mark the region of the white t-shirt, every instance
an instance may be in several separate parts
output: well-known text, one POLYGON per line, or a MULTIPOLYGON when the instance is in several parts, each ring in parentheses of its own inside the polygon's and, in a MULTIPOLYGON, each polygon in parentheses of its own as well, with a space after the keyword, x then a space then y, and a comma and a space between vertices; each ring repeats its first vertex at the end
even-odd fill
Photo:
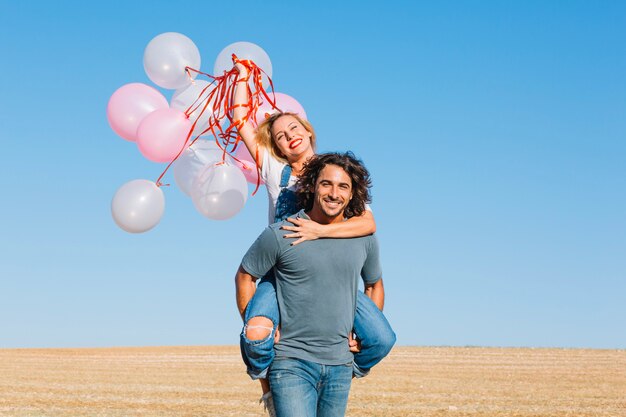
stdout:
MULTIPOLYGON (((283 169, 287 164, 277 159, 266 148, 263 153, 263 159, 261 171, 261 178, 265 183, 268 195, 268 201, 269 205, 268 210, 268 220, 269 224, 275 223, 274 221, 276 210, 276 203, 281 190, 280 185, 281 177, 283 169)), ((292 175, 289 179, 287 187, 290 190, 295 191, 295 185, 298 178, 292 175)))

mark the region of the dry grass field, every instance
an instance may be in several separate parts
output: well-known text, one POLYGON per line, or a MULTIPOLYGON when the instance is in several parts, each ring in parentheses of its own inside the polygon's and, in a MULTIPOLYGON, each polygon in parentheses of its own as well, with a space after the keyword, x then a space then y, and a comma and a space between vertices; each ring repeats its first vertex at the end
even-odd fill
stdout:
MULTIPOLYGON (((626 416, 626 352, 621 350, 499 348, 399 347, 365 379, 354 381, 347 416, 520 416, 626 416)), ((0 349, 0 416, 54 416, 65 417, 96 416, 264 416, 262 406, 258 405, 259 387, 246 376, 236 346, 220 347, 173 347, 82 349, 0 349)))

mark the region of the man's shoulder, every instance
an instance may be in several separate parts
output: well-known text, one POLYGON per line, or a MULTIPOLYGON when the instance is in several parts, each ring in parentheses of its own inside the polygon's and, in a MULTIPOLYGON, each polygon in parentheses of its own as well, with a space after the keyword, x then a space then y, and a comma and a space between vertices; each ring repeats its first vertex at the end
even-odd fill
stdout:
POLYGON ((291 224, 285 221, 281 221, 268 225, 264 230, 259 237, 260 238, 265 240, 269 240, 276 241, 281 247, 285 240, 283 237, 288 231, 282 229, 282 226, 286 224, 291 224))
POLYGON ((371 255, 378 252, 379 248, 378 240, 376 234, 368 235, 346 239, 343 241, 347 241, 347 245, 357 251, 357 248, 361 248, 371 255))
MULTIPOLYGON (((285 225, 293 226, 293 224, 285 219, 286 220, 281 220, 277 222, 273 223, 268 226, 268 230, 269 228, 277 233, 284 232, 282 233, 286 232, 280 228, 285 225)), ((301 210, 293 214, 287 217, 291 218, 302 218, 309 219, 309 218, 304 211, 305 210, 301 210)))
POLYGON ((277 235, 284 231, 280 228, 287 222, 283 220, 269 225, 266 229, 267 232, 270 233, 277 235))

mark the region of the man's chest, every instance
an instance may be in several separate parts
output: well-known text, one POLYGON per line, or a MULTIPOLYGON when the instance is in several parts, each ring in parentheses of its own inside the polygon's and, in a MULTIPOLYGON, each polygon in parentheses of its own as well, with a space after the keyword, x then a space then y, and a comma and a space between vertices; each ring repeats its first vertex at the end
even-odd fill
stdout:
POLYGON ((304 242, 298 245, 286 248, 279 258, 276 267, 286 279, 294 280, 319 279, 352 279, 359 276, 367 256, 366 243, 360 239, 322 239, 304 242))

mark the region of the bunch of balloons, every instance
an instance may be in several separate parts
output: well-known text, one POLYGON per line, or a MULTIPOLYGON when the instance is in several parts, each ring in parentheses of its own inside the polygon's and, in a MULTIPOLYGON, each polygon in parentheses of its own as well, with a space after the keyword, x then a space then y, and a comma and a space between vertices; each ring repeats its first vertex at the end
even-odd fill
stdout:
POLYGON ((184 194, 190 196, 197 211, 209 219, 226 220, 236 215, 246 203, 249 183, 260 185, 257 164, 237 135, 232 118, 232 93, 239 73, 233 68, 233 58, 245 62, 253 75, 249 85, 251 99, 248 116, 252 125, 257 125, 272 113, 279 110, 295 112, 306 118, 304 110, 296 100, 285 94, 273 92, 272 67, 269 57, 262 48, 250 42, 236 42, 223 49, 216 59, 212 75, 200 71, 201 59, 198 49, 191 39, 179 33, 169 32, 158 35, 149 42, 143 56, 144 69, 150 80, 160 88, 174 90, 169 102, 159 90, 144 83, 130 83, 122 86, 112 94, 107 107, 107 118, 112 129, 126 141, 135 142, 140 153, 150 161, 169 164, 156 182, 143 179, 132 180, 121 186, 114 195, 111 206, 112 216, 119 228, 131 233, 141 233, 149 230, 158 224, 164 213, 165 201, 160 180, 171 165, 176 184, 184 194), (203 74, 208 80, 196 79, 203 74))

